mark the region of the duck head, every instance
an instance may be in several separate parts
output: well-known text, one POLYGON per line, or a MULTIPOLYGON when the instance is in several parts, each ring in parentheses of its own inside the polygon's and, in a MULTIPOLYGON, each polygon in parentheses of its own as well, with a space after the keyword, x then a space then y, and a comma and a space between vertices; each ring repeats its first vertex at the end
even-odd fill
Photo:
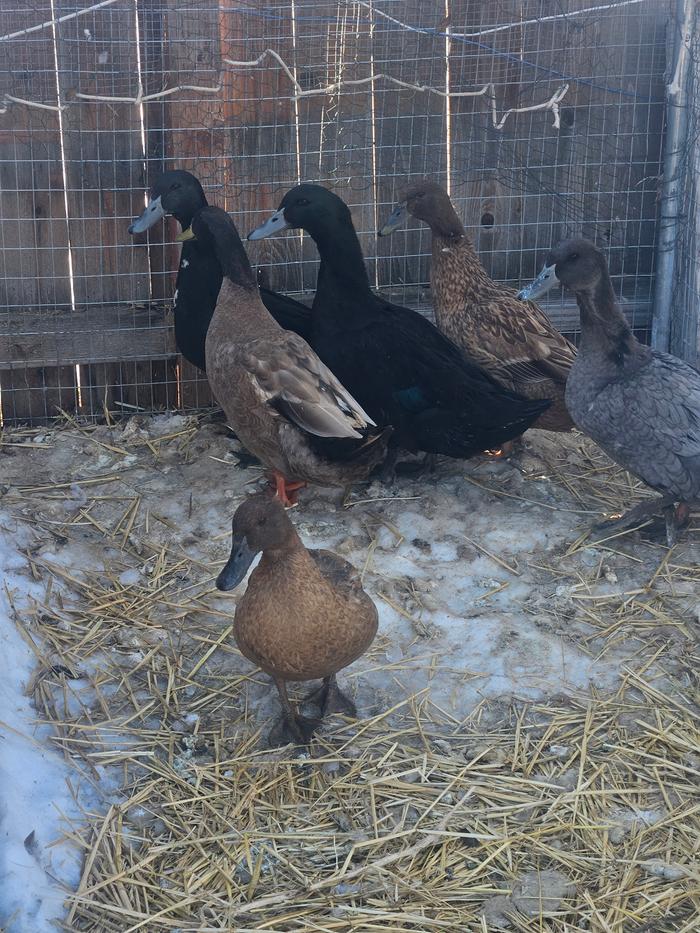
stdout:
POLYGON ((257 554, 261 552, 281 552, 295 545, 299 540, 294 528, 280 501, 266 492, 250 497, 239 506, 232 520, 232 545, 229 560, 217 578, 216 585, 219 590, 226 591, 233 589, 242 581, 257 554))
POLYGON ((234 223, 226 211, 216 206, 206 206, 197 213, 190 228, 188 239, 195 239, 201 242, 203 246, 214 252, 221 266, 223 274, 236 284, 249 291, 257 289, 256 281, 248 258, 234 223))
POLYGON ((313 237, 314 233, 328 229, 329 225, 352 222, 349 209, 345 203, 331 191, 319 185, 309 184, 301 184, 290 190, 281 201, 278 210, 261 225, 247 235, 248 240, 259 240, 270 236, 284 229, 304 229, 313 237))
POLYGON ((184 231, 190 227, 194 215, 203 207, 207 205, 206 197, 199 181, 195 176, 185 170, 173 170, 162 173, 155 181, 149 193, 149 201, 143 212, 129 227, 129 234, 142 233, 151 228, 157 221, 166 216, 172 215, 178 220, 184 231))
POLYGON ((603 278, 607 278, 607 266, 603 254, 592 242, 581 238, 564 240, 551 250, 538 277, 518 293, 518 297, 523 300, 536 300, 558 283, 576 292, 593 292, 603 278))
POLYGON ((426 179, 408 186, 402 193, 400 201, 378 233, 380 237, 390 235, 404 223, 409 215, 426 222, 436 236, 455 237, 464 235, 464 227, 457 214, 446 190, 439 184, 426 179))

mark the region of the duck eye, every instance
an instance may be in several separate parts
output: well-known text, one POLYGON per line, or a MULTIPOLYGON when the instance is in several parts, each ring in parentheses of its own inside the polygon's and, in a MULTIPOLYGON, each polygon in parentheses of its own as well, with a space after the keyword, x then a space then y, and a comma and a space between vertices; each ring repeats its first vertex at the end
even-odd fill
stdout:
POLYGON ((171 185, 170 190, 175 190, 180 188, 181 186, 179 182, 175 182, 171 185))
POLYGON ((306 206, 310 203, 308 199, 304 198, 300 198, 296 200, 296 205, 299 206, 306 206))
POLYGON ((577 253, 573 253, 569 255, 568 260, 568 261, 573 262, 579 259, 579 254, 577 253))

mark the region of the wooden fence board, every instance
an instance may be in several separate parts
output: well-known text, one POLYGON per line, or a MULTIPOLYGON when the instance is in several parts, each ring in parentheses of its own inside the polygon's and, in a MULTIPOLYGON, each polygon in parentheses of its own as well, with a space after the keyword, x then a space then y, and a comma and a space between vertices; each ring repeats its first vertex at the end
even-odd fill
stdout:
MULTIPOLYGON (((0 329, 7 331, 26 308, 54 308, 70 304, 68 238, 61 166, 58 112, 11 103, 0 117, 0 215, 2 222, 0 241, 0 329)), ((75 408, 75 372, 69 366, 53 367, 48 361, 60 359, 49 339, 45 353, 32 365, 15 346, 0 347, 0 358, 3 416, 21 421, 39 421, 55 415, 58 407, 75 408)), ((28 37, 18 37, 3 43, 0 70, 0 100, 6 93, 26 100, 55 106, 57 102, 53 42, 50 30, 41 30, 28 37)), ((51 18, 51 4, 37 1, 29 11, 0 9, 0 34, 7 34, 51 18)))

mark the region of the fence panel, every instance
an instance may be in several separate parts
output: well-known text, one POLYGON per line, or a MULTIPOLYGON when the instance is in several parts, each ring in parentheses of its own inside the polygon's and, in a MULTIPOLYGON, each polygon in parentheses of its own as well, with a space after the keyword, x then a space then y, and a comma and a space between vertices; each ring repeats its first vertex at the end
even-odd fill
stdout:
MULTIPOLYGON (((386 241, 376 239, 377 225, 407 181, 427 175, 446 184, 491 274, 516 285, 533 275, 552 241, 581 230, 605 249, 625 308, 638 329, 647 330, 650 322, 663 113, 663 85, 669 0, 500 0, 487 4, 473 0, 306 0, 235 3, 230 0, 82 0, 40 0, 0 11, 0 79, 4 102, 0 114, 0 207, 3 219, 0 296, 0 406, 4 421, 40 420, 63 408, 88 417, 175 405, 190 409, 213 404, 206 380, 175 354, 169 315, 179 250, 172 219, 135 241, 127 234, 128 220, 142 209, 147 185, 163 168, 184 167, 197 173, 211 201, 230 210, 242 234, 259 222, 300 179, 329 185, 349 202, 375 286, 395 299, 429 311, 429 234, 415 221, 386 241)), ((309 298, 319 263, 310 238, 289 234, 250 245, 251 258, 272 287, 309 298)), ((573 301, 555 294, 545 306, 559 328, 574 335, 578 317, 573 301)))

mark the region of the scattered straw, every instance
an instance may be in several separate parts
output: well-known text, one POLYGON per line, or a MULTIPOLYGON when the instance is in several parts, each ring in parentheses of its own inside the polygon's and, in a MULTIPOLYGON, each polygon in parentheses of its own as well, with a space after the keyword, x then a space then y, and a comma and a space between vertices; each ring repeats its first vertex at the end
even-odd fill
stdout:
MULTIPOLYGON (((115 933, 171 931, 415 931, 489 931, 501 928, 500 915, 517 931, 640 933, 696 930, 700 899, 697 859, 700 834, 700 722, 691 689, 695 626, 682 600, 700 586, 700 569, 687 551, 615 538, 619 549, 589 550, 583 536, 567 552, 516 564, 471 538, 470 543, 521 581, 526 573, 539 573, 547 599, 522 609, 564 636, 574 617, 579 649, 599 658, 624 646, 626 661, 615 689, 595 687, 581 697, 556 694, 534 703, 511 697, 482 701, 463 721, 433 701, 430 688, 411 690, 409 662, 427 667, 435 677, 455 676, 458 689, 479 671, 453 671, 448 657, 421 649, 410 659, 385 663, 387 644, 380 637, 353 679, 382 669, 397 690, 359 723, 334 719, 320 732, 307 755, 265 751, 260 740, 268 720, 258 712, 269 690, 262 675, 241 658, 231 639, 231 607, 214 594, 212 561, 189 556, 144 489, 131 489, 121 472, 79 480, 88 498, 61 522, 60 539, 81 542, 85 536, 116 553, 108 571, 64 565, 30 549, 27 560, 46 593, 19 620, 39 665, 32 686, 39 717, 55 726, 55 745, 97 788, 104 767, 121 776, 122 790, 112 802, 66 832, 86 853, 79 887, 69 898, 64 930, 115 933)), ((585 515, 632 504, 640 489, 595 452, 585 448, 577 460, 556 463, 549 472, 549 502, 537 502, 537 478, 530 497, 468 479, 499 497, 585 515)), ((47 538, 58 534, 44 510, 72 497, 72 483, 48 483, 14 488, 17 515, 47 538)), ((152 461, 191 441, 190 426, 165 436, 99 443, 152 461)), ((400 546, 402 537, 388 515, 366 514, 368 574, 381 523, 400 546)), ((380 597, 419 629, 423 623, 401 605, 395 589, 380 597)), ((356 500, 351 505, 413 501, 410 496, 356 500)), ((507 581, 482 594, 479 609, 509 586, 507 581)), ((31 434, 20 434, 22 444, 32 446, 31 434)))

